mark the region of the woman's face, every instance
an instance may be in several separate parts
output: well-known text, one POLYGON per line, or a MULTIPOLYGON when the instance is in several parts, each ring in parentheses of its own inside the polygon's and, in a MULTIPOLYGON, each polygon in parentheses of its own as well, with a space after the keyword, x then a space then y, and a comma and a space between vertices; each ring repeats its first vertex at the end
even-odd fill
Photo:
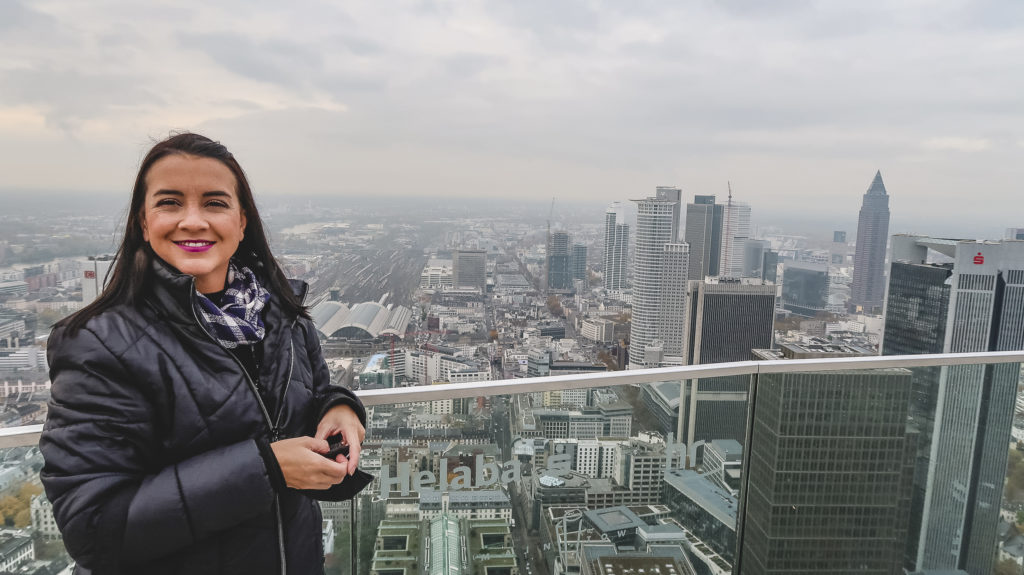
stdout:
POLYGON ((196 288, 202 293, 212 293, 224 289, 229 260, 235 253, 243 237, 246 221, 236 193, 236 179, 228 167, 214 159, 178 154, 173 154, 160 159, 152 165, 146 177, 146 193, 142 223, 143 236, 158 256, 181 272, 196 277, 196 288))

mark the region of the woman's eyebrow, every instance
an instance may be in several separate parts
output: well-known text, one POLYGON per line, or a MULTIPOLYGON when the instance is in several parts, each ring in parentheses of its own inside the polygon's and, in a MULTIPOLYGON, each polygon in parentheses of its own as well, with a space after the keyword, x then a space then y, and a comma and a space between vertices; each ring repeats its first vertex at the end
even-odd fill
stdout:
MULTIPOLYGON (((203 197, 231 197, 231 194, 225 191, 219 190, 213 190, 202 193, 203 197)), ((164 195, 177 196, 184 196, 184 193, 180 191, 171 189, 162 189, 157 191, 152 195, 157 196, 164 195)))

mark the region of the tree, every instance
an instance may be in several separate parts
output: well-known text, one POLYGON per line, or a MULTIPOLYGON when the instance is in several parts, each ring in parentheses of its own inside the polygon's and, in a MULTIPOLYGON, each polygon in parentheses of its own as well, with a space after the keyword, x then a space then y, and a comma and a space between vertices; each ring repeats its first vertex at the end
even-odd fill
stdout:
POLYGON ((1010 449, 1008 459, 1007 478, 1004 493, 1007 500, 1016 502, 1024 499, 1024 454, 1014 449, 1010 449))
POLYGON ((31 523, 31 514, 29 508, 24 508, 17 512, 14 519, 14 526, 18 528, 23 528, 29 526, 31 523))
POLYGON ((17 497, 19 499, 26 502, 30 502, 33 496, 42 494, 43 490, 40 485, 33 483, 25 483, 20 487, 17 497))
POLYGON ((1020 575, 1022 571, 1021 567, 1015 561, 1008 559, 997 562, 992 575, 1020 575))
POLYGON ((564 311, 560 302, 556 295, 550 295, 547 300, 547 305, 548 309, 552 316, 558 317, 562 317, 564 315, 564 311))
POLYGON ((70 314, 67 308, 61 308, 60 310, 44 309, 37 311, 37 330, 43 330, 51 328, 54 324, 70 314))
POLYGON ((16 491, 12 490, 8 491, 9 494, 0 498, 0 518, 6 527, 25 527, 31 523, 30 506, 32 497, 42 493, 42 487, 34 483, 24 483, 16 491))
POLYGON ((598 351, 597 357, 600 362, 604 363, 608 370, 613 371, 618 370, 618 365, 615 359, 605 350, 598 351))
POLYGON ((15 517, 20 509, 19 501, 15 496, 8 495, 0 498, 0 515, 2 515, 4 525, 8 527, 14 527, 15 517))

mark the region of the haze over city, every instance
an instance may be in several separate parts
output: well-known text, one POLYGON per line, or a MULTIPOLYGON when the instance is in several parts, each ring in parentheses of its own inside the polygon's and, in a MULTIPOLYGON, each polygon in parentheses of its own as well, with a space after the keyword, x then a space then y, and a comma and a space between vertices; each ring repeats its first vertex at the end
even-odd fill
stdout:
POLYGON ((1024 137, 1020 99, 1023 7, 1014 1, 904 1, 873 5, 795 0, 764 5, 743 1, 667 4, 399 2, 384 10, 378 3, 219 3, 215 6, 138 3, 3 2, 0 18, 0 189, 9 192, 121 193, 126 190, 140 156, 153 139, 182 128, 204 132, 227 143, 243 161, 262 196, 327 195, 343 198, 394 196, 504 198, 593 202, 593 210, 609 201, 640 197, 658 185, 679 185, 689 194, 725 194, 726 182, 756 208, 758 224, 771 224, 774 217, 814 221, 842 212, 841 219, 821 227, 847 227, 875 170, 881 169, 892 195, 894 229, 953 234, 956 221, 981 238, 1017 222, 978 222, 1024 207, 1018 193, 1024 137))

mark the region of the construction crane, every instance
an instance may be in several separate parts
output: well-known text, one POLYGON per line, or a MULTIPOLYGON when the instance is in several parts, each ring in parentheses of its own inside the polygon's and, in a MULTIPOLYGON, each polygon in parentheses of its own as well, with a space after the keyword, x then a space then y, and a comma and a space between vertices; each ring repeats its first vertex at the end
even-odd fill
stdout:
POLYGON ((555 197, 552 197, 552 199, 547 220, 546 250, 545 255, 544 277, 542 279, 544 287, 544 294, 548 293, 549 289, 549 283, 551 256, 551 221, 553 213, 553 209, 555 204, 555 197))
POLYGON ((723 259, 720 255, 719 272, 720 277, 727 275, 724 270, 728 270, 732 263, 733 257, 733 238, 730 231, 733 212, 731 182, 727 180, 728 197, 724 220, 723 240, 725 247, 722 251, 723 259))

